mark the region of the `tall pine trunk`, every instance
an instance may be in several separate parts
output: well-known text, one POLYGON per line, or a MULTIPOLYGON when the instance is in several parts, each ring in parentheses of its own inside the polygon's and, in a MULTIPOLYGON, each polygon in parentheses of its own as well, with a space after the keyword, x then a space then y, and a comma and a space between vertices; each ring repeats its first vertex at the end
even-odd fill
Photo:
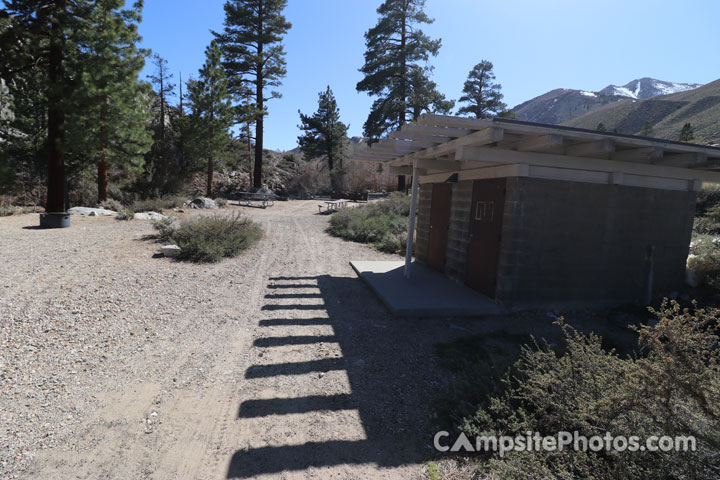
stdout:
POLYGON ((104 202, 108 200, 108 166, 106 157, 104 153, 103 153, 98 161, 97 166, 97 175, 98 197, 98 202, 104 202))
POLYGON ((64 49, 64 19, 66 7, 66 0, 58 0, 55 5, 55 20, 51 25, 49 53, 49 77, 48 114, 48 186, 46 208, 46 212, 53 213, 65 211, 65 160, 63 151, 65 114, 61 104, 63 100, 64 71, 63 67, 64 49))

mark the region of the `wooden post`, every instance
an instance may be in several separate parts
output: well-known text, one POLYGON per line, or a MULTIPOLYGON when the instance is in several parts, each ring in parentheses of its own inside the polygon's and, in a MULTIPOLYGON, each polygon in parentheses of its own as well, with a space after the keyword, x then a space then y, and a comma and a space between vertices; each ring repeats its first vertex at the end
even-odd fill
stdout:
POLYGON ((413 168, 411 196, 410 214, 408 232, 408 237, 406 253, 404 276, 406 280, 410 278, 410 269, 412 258, 414 239, 414 235, 416 220, 418 193, 419 176, 417 170, 417 164, 418 160, 417 159, 413 161, 413 168))

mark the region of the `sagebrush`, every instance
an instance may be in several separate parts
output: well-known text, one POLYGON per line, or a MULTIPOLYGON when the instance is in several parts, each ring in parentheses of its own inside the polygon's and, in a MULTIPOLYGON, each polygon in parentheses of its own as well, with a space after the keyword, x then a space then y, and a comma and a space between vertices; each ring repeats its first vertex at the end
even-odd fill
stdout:
POLYGON ((333 235, 356 242, 373 244, 379 250, 391 253, 402 253, 407 245, 407 235, 410 205, 410 197, 399 193, 393 193, 387 199, 352 208, 345 208, 334 214, 330 220, 329 232, 333 235))
POLYGON ((504 479, 559 478, 603 478, 614 479, 637 478, 690 478, 713 479, 720 477, 720 341, 717 311, 707 311, 697 308, 683 309, 676 303, 665 303, 656 313, 656 325, 637 328, 639 339, 637 356, 624 358, 603 348, 597 334, 583 335, 561 321, 566 344, 563 354, 536 342, 533 347, 524 347, 519 360, 502 380, 502 392, 490 396, 474 414, 465 418, 459 427, 467 436, 488 435, 522 435, 530 431, 553 436, 562 431, 576 431, 585 436, 603 435, 608 432, 615 436, 696 436, 698 449, 694 452, 607 452, 577 451, 511 452, 502 457, 486 456, 479 463, 480 477, 504 479))
POLYGON ((214 215, 210 216, 200 215, 181 223, 176 227, 171 224, 163 224, 160 228, 156 223, 156 228, 160 229, 165 228, 170 241, 182 248, 178 258, 195 262, 217 262, 225 258, 234 257, 254 244, 262 235, 262 230, 259 225, 240 214, 232 215, 214 215))

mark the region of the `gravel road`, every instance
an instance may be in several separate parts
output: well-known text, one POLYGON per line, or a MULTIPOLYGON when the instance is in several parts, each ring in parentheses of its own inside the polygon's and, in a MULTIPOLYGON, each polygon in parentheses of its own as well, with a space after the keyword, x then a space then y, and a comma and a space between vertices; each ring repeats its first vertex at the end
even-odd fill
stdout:
POLYGON ((460 334, 451 319, 394 319, 350 269, 350 259, 399 259, 325 234, 328 216, 318 215, 316 201, 292 201, 266 209, 233 207, 222 212, 241 210, 264 226, 264 240, 240 257, 211 265, 197 265, 161 258, 148 221, 121 222, 102 217, 73 217, 73 227, 63 230, 38 230, 35 214, 0 219, 0 478, 84 479, 367 478, 408 479, 423 478, 427 461, 432 458, 431 398, 441 388, 442 378, 433 356, 434 344, 460 334))

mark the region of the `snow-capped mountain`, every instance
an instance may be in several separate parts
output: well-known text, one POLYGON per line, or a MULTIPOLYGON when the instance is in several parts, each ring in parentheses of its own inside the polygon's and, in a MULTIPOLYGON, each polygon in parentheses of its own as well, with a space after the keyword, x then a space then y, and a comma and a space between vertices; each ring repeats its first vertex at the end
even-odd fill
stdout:
POLYGON ((682 92, 695 89, 701 86, 701 84, 691 83, 682 83, 668 82, 645 77, 643 78, 634 80, 623 86, 610 85, 597 93, 601 95, 611 95, 625 97, 637 100, 641 100, 660 95, 665 95, 682 92))
POLYGON ((701 86, 700 84, 667 82, 650 78, 640 78, 622 86, 611 85, 597 92, 571 89, 559 89, 553 90, 521 104, 512 109, 518 119, 533 122, 555 124, 562 123, 595 110, 608 104, 620 101, 633 101, 642 100, 660 95, 665 95, 692 90, 701 86))

